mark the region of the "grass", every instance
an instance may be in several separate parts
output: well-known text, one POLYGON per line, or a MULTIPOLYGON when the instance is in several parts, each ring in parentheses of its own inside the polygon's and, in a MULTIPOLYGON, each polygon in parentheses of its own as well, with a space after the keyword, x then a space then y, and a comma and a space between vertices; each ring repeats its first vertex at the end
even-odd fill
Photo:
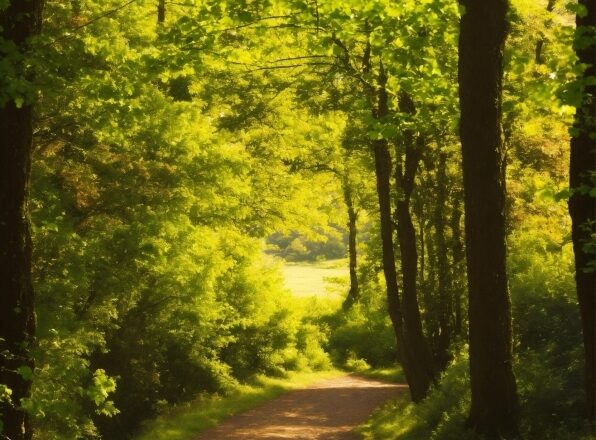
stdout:
POLYGON ((467 377, 467 359, 459 359, 446 372, 442 378, 440 387, 432 390, 428 398, 417 404, 411 403, 409 396, 404 395, 398 400, 389 402, 374 413, 368 422, 358 429, 365 439, 378 440, 416 440, 425 439, 458 440, 477 440, 471 433, 465 429, 464 424, 469 404, 469 383, 467 377))
POLYGON ((334 292, 333 286, 338 284, 333 280, 342 279, 347 280, 348 272, 347 261, 343 259, 312 262, 284 262, 282 269, 286 287, 295 295, 300 297, 309 296, 326 296, 331 290, 331 294, 340 295, 345 294, 344 289, 340 292, 334 292))
POLYGON ((397 366, 396 367, 380 368, 373 368, 366 370, 357 372, 358 374, 372 379, 376 379, 387 382, 396 383, 405 383, 406 381, 405 376, 401 367, 397 366))
POLYGON ((254 384, 239 385, 235 390, 224 396, 218 395, 201 396, 194 401, 171 409, 166 413, 146 423, 139 435, 135 436, 133 440, 191 440, 199 433, 214 426, 231 415, 248 410, 287 391, 306 387, 314 382, 324 379, 341 376, 346 373, 337 370, 332 370, 321 372, 312 372, 290 373, 286 378, 275 378, 259 376, 255 379, 254 384))
POLYGON ((350 358, 345 363, 342 368, 346 370, 368 378, 394 383, 406 383, 405 374, 401 365, 397 365, 389 367, 382 367, 372 368, 367 362, 362 359, 350 358))

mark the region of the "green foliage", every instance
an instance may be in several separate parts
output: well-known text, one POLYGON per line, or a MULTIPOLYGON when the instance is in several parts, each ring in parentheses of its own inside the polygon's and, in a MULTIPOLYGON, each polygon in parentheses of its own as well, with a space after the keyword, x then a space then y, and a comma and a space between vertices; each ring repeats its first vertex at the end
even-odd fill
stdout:
POLYGON ((284 235, 278 233, 268 237, 268 253, 282 258, 287 261, 313 261, 329 259, 346 258, 347 236, 341 229, 338 228, 330 233, 322 234, 321 240, 310 240, 296 232, 284 235))
MULTIPOLYGON (((397 364, 395 338, 387 312, 382 275, 371 139, 390 141, 394 172, 402 159, 407 130, 426 136, 412 203, 420 259, 419 298, 426 334, 436 340, 440 310, 437 241, 441 233, 449 244, 448 295, 464 298, 464 260, 455 262, 462 196, 457 134, 457 40, 460 9, 455 1, 328 0, 194 1, 166 2, 166 22, 157 26, 154 1, 89 0, 85 2, 46 0, 43 34, 32 45, 32 55, 24 59, 13 46, 0 39, 0 105, 12 100, 18 107, 37 101, 30 203, 34 246, 33 269, 38 315, 36 368, 20 367, 18 373, 33 381, 32 396, 22 404, 32 416, 37 439, 129 439, 144 420, 194 401, 192 412, 164 424, 143 438, 180 438, 282 389, 276 385, 246 385, 262 375, 285 377, 293 371, 329 369, 332 363, 358 371, 397 364), (359 301, 345 313, 336 299, 296 299, 284 289, 279 267, 263 256, 264 251, 294 261, 346 258, 347 204, 357 216, 359 301), (380 121, 372 116, 370 97, 382 63, 386 74, 390 116, 380 121), (399 104, 404 91, 412 97, 417 112, 403 112, 399 104), (455 223, 440 229, 431 213, 439 211, 455 223), (438 157, 446 154, 445 182, 438 182, 438 157), (446 185, 446 206, 437 206, 438 185, 446 185)), ((577 415, 581 413, 580 331, 575 300, 566 212, 568 129, 583 85, 574 80, 582 67, 574 64, 572 17, 559 2, 551 13, 540 3, 513 1, 506 55, 504 132, 507 148, 509 263, 517 369, 524 413, 524 433, 530 438, 578 438, 586 432, 577 415), (543 61, 535 59, 536 38, 544 38, 543 61)), ((453 349, 454 360, 429 398, 416 407, 404 400, 379 412, 365 431, 370 438, 439 439, 474 438, 463 427, 469 401, 465 355, 453 349)), ((0 401, 10 399, 10 390, 0 384, 0 401)), ((392 188, 392 205, 402 196, 399 188, 392 188)), ((345 296, 346 283, 336 282, 336 290, 345 296)), ((465 338, 465 303, 462 299, 463 330, 465 338)))
MULTIPOLYGON (((12 390, 5 385, 1 384, 0 385, 0 403, 10 403, 11 401, 12 390)), ((0 433, 4 432, 3 431, 3 422, 4 421, 0 420, 0 433)), ((2 415, 1 411, 0 413, 0 417, 2 415)))
MULTIPOLYGON (((351 370, 358 362, 362 362, 365 368, 369 365, 374 367, 387 366, 393 365, 396 361, 397 351, 395 343, 395 338, 385 307, 378 307, 368 304, 357 303, 346 313, 339 311, 325 321, 332 329, 328 347, 329 351, 338 365, 345 365, 351 370)), ((362 294, 367 295, 369 291, 362 294)))
POLYGON ((460 355, 452 363, 442 376, 439 386, 423 401, 417 405, 412 404, 408 399, 403 398, 396 402, 389 404, 374 414, 371 420, 361 428, 366 439, 396 439, 411 440, 424 438, 433 439, 473 439, 477 438, 469 431, 464 428, 464 424, 470 400, 467 358, 460 355))
MULTIPOLYGON (((537 229, 534 225, 526 224, 527 230, 514 234, 510 240, 509 263, 516 355, 515 368, 522 411, 522 438, 535 439, 591 439, 591 426, 582 418, 583 398, 583 369, 580 325, 573 286, 572 256, 570 245, 561 246, 563 228, 537 229)), ((475 434, 464 429, 470 401, 468 363, 464 349, 455 359, 442 377, 437 388, 418 406, 403 400, 389 405, 377 412, 363 429, 366 439, 478 439, 475 434)), ((538 215, 533 221, 551 223, 538 215)), ((538 199, 537 206, 545 201, 538 199)))
POLYGON ((509 267, 512 274, 511 287, 515 339, 518 353, 517 365, 518 385, 524 418, 522 428, 528 438, 563 439, 586 438, 591 428, 582 421, 583 401, 583 350, 579 314, 574 288, 572 251, 570 244, 560 245, 563 231, 549 230, 542 228, 512 236, 509 267))
POLYGON ((337 310, 322 317, 320 322, 329 328, 329 340, 326 346, 335 363, 348 369, 365 370, 369 365, 374 368, 394 366, 397 361, 397 351, 395 335, 387 312, 386 299, 380 265, 380 245, 376 231, 365 230, 361 232, 360 246, 358 250, 358 276, 360 292, 360 299, 348 310, 337 310))
MULTIPOLYGON (((39 313, 37 364, 31 401, 27 403, 39 438, 128 438, 141 421, 158 413, 164 406, 192 400, 198 393, 224 391, 259 373, 283 375, 290 369, 330 367, 330 362, 322 347, 327 337, 306 319, 307 312, 284 291, 279 274, 262 259, 262 237, 298 217, 327 219, 317 208, 325 203, 302 189, 303 177, 289 174, 269 130, 248 123, 240 134, 237 125, 226 129, 224 113, 234 114, 239 101, 226 90, 211 86, 223 67, 214 59, 191 59, 177 38, 199 30, 188 16, 173 12, 176 23, 172 33, 156 32, 153 17, 147 17, 148 2, 131 3, 124 14, 111 14, 96 22, 92 19, 119 2, 85 2, 78 15, 61 2, 47 2, 45 34, 32 62, 44 84, 44 99, 39 108, 31 199, 34 240, 34 277, 39 313), (64 35, 63 22, 76 26, 89 22, 74 34, 64 35), (203 77, 202 62, 211 63, 212 78, 203 77), (274 152, 278 157, 272 162, 264 151, 274 152), (285 185, 271 185, 271 176, 285 185)), ((306 142, 309 126, 294 119, 285 102, 269 118, 293 137, 286 142, 306 142)), ((208 10, 212 17, 228 18, 224 11, 208 10)), ((196 42, 213 43, 204 33, 196 42)))

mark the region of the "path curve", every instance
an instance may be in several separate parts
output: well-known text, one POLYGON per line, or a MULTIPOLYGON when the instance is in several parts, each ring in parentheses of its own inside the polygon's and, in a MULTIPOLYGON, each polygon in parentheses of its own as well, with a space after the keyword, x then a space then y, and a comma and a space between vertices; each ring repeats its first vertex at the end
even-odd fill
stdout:
POLYGON ((265 440, 280 439, 305 440, 356 440, 362 438, 352 430, 367 419, 376 407, 406 391, 408 386, 401 384, 392 384, 364 378, 353 375, 347 375, 338 378, 328 379, 315 384, 306 389, 291 391, 258 407, 227 419, 218 426, 202 433, 194 440, 252 440, 261 439, 265 440))

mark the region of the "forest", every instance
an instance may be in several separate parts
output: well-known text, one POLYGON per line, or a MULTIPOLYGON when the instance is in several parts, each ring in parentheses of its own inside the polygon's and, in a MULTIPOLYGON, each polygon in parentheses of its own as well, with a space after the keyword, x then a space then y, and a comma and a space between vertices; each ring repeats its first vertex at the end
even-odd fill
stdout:
POLYGON ((379 407, 357 430, 364 439, 443 440, 489 439, 587 440, 595 437, 596 241, 596 3, 592 0, 25 0, 0 0, 0 440, 193 440, 200 429, 177 435, 163 426, 193 408, 210 409, 279 380, 296 384, 302 377, 349 372, 373 376, 389 370, 408 391, 379 407), (287 270, 301 264, 305 273, 342 273, 299 296, 291 288, 287 270))

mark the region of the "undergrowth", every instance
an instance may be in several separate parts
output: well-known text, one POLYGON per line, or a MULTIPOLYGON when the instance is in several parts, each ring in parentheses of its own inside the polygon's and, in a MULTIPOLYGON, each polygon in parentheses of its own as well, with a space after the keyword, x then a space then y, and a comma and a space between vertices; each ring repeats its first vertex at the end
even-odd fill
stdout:
MULTIPOLYGON (((443 375, 437 388, 433 389, 428 397, 416 406, 406 397, 389 403, 374 413, 372 417, 360 430, 366 440, 482 440, 482 437, 467 429, 465 425, 470 403, 469 380, 467 358, 460 354, 443 375)), ((582 396, 581 391, 564 379, 562 374, 551 370, 532 356, 526 355, 518 359, 517 369, 519 390, 522 410, 521 440, 590 440, 596 438, 589 424, 579 417, 569 415, 569 411, 578 406, 577 402, 582 396)))

